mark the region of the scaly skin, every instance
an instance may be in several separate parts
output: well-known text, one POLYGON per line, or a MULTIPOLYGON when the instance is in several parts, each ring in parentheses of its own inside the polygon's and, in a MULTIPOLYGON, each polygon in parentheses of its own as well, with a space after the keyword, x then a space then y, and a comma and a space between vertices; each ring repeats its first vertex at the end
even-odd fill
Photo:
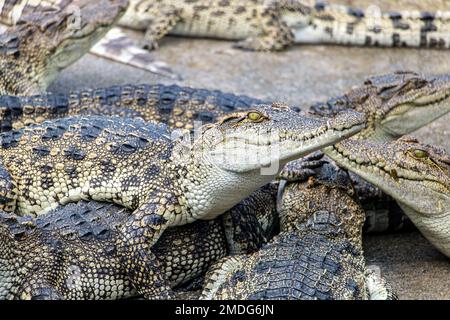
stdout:
POLYGON ((278 187, 278 183, 271 183, 254 192, 249 196, 231 209, 222 216, 223 224, 228 246, 228 253, 234 255, 252 253, 260 249, 262 245, 266 243, 278 232, 279 222, 276 204, 276 199, 278 187))
MULTIPOLYGON (((37 94, 45 90, 54 79, 60 70, 73 63, 86 53, 96 42, 100 40, 125 11, 128 4, 127 0, 102 0, 98 1, 74 0, 69 6, 61 8, 40 7, 36 8, 25 6, 24 13, 16 23, 0 36, 0 43, 2 47, 0 62, 0 67, 3 71, 1 79, 0 94, 26 95, 37 94)), ((11 15, 9 0, 2 11, 4 23, 14 19, 11 15)), ((15 14, 21 11, 16 9, 15 14)))
POLYGON ((310 113, 319 116, 332 116, 343 110, 350 109, 365 113, 368 118, 366 129, 353 138, 378 141, 391 141, 416 130, 450 112, 450 74, 436 75, 423 75, 408 71, 398 71, 393 73, 371 77, 364 81, 363 85, 354 88, 342 96, 333 98, 325 103, 319 103, 310 107, 310 113))
POLYGON ((411 220, 428 240, 441 252, 450 257, 450 156, 442 149, 422 144, 411 138, 406 137, 389 143, 378 143, 363 141, 350 140, 330 148, 325 148, 325 153, 341 166, 353 172, 376 186, 394 198, 411 220))
MULTIPOLYGON (((151 72, 178 79, 179 78, 163 61, 158 61, 146 50, 138 47, 133 39, 127 36, 120 27, 113 27, 105 36, 90 49, 90 53, 107 59, 111 59, 117 62, 136 67, 151 72)), ((15 25, 20 19, 29 14, 42 10, 46 10, 50 9, 59 10, 63 9, 76 15, 79 11, 79 8, 87 3, 96 6, 98 17, 102 20, 104 15, 112 13, 115 9, 116 5, 123 5, 122 14, 127 5, 127 0, 111 0, 107 1, 97 0, 35 0, 31 1, 27 0, 2 0, 0 15, 0 33, 2 33, 8 28, 15 25)))
POLYGON ((0 112, 1 132, 22 128, 26 125, 41 122, 45 120, 77 115, 118 115, 132 118, 140 117, 147 121, 166 123, 172 129, 193 129, 197 122, 198 126, 216 121, 223 116, 238 111, 249 110, 252 106, 266 102, 262 100, 253 98, 215 91, 170 85, 143 85, 129 85, 70 92, 68 95, 62 94, 45 94, 26 97, 4 96, 0 97, 0 112))
POLYGON ((2 146, 0 153, 4 167, 1 171, 1 183, 2 209, 12 212, 16 209, 23 214, 40 215, 59 205, 84 199, 111 201, 132 209, 133 213, 121 229, 123 237, 118 240, 117 244, 122 263, 131 273, 131 281, 141 283, 142 288, 139 292, 150 298, 159 297, 164 286, 153 286, 152 276, 159 272, 154 257, 149 250, 166 228, 185 224, 200 219, 213 219, 226 211, 274 178, 285 163, 318 149, 335 143, 360 131, 364 125, 364 117, 360 114, 348 111, 332 119, 312 119, 301 117, 285 105, 258 106, 249 111, 234 113, 216 123, 204 127, 201 134, 190 145, 184 136, 172 141, 167 127, 138 120, 102 117, 67 118, 6 133, 1 136, 2 146), (262 170, 272 163, 278 163, 278 167, 262 170))
MULTIPOLYGON (((135 296, 140 284, 129 282, 128 271, 122 267, 116 249, 116 242, 120 235, 118 231, 131 214, 130 210, 112 204, 80 201, 81 202, 60 207, 37 219, 21 218, 11 214, 0 213, 0 270, 4 276, 0 279, 0 299, 117 299, 135 296), (23 266, 19 273, 18 264, 23 266)), ((161 237, 154 247, 155 255, 161 262, 162 273, 169 281, 172 287, 187 279, 205 272, 213 262, 226 255, 228 251, 222 224, 217 219, 210 221, 199 221, 183 226, 170 229, 161 237)))
MULTIPOLYGON (((120 235, 119 231, 131 214, 130 210, 113 204, 81 201, 61 206, 35 219, 28 217, 18 217, 12 214, 0 213, 0 273, 8 275, 0 279, 0 299, 117 299, 135 296, 140 284, 129 282, 127 269, 122 268, 116 250, 116 242, 120 235), (16 264, 25 265, 19 273, 16 264)), ((252 253, 268 239, 259 239, 271 232, 272 219, 276 216, 276 210, 265 203, 275 203, 275 201, 260 201, 267 197, 272 197, 273 193, 269 188, 264 188, 260 191, 256 192, 221 217, 208 221, 198 221, 179 227, 169 228, 161 237, 153 248, 156 257, 161 263, 160 270, 173 289, 205 273, 211 265, 223 257, 236 251, 236 245, 243 242, 242 252, 252 253), (253 233, 256 238, 243 237, 243 233, 253 233), (256 228, 256 230, 241 230, 246 228, 256 228)), ((178 288, 173 297, 181 298, 178 288)))
MULTIPOLYGON (((62 94, 48 94, 29 97, 20 97, 6 96, 0 97, 0 131, 7 131, 20 128, 28 124, 71 115, 86 115, 90 114, 117 115, 131 117, 141 117, 147 121, 165 122, 171 129, 182 128, 193 130, 196 123, 209 123, 228 113, 248 109, 253 105, 264 102, 258 99, 215 91, 176 86, 152 85, 127 85, 81 91, 75 91, 66 96, 62 94)), ((450 79, 448 75, 420 75, 413 72, 396 72, 390 74, 372 77, 359 86, 338 97, 333 98, 325 103, 314 104, 308 111, 315 116, 333 116, 342 110, 353 109, 366 114, 367 120, 367 128, 363 130, 355 137, 378 140, 391 140, 419 128, 449 112, 450 79)), ((367 230, 378 231, 407 229, 411 226, 393 199, 354 176, 354 183, 368 215, 367 230)))
MULTIPOLYGON (((240 96, 215 90, 198 89, 186 87, 142 84, 110 87, 71 92, 67 95, 61 94, 48 94, 26 97, 0 96, 0 116, 2 132, 20 128, 28 124, 38 123, 48 119, 59 118, 71 115, 87 115, 96 114, 117 115, 131 117, 140 117, 147 121, 162 122, 173 128, 193 129, 196 121, 202 124, 216 121, 219 117, 236 111, 247 110, 254 105, 269 102, 245 96, 240 96)), ((363 139, 392 140, 417 129, 450 112, 450 75, 422 75, 412 72, 399 72, 368 78, 364 83, 341 96, 332 98, 325 103, 313 104, 308 111, 315 116, 333 116, 344 110, 352 109, 367 115, 367 127, 356 136, 363 139)), ((295 110, 300 111, 296 106, 295 110)))
POLYGON ((350 45, 405 47, 450 48, 450 12, 421 13, 417 12, 399 12, 385 13, 375 10, 361 10, 340 5, 304 0, 253 0, 249 1, 235 0, 199 0, 195 1, 181 0, 131 0, 129 9, 120 21, 121 25, 146 31, 144 44, 149 48, 156 48, 158 40, 167 34, 240 40, 235 46, 243 49, 264 51, 273 50, 280 50, 294 43, 328 43, 350 45))
POLYGON ((8 26, 12 26, 16 25, 19 21, 28 15, 45 11, 51 11, 56 10, 67 9, 75 11, 78 6, 85 4, 84 0, 80 1, 81 0, 38 0, 34 1, 22 0, 3 0, 0 15, 0 23, 8 26))
MULTIPOLYGON (((363 231, 365 233, 395 232, 404 231, 410 231, 415 229, 414 225, 403 212, 394 199, 375 186, 362 179, 351 171, 349 174, 354 189, 355 195, 358 199, 366 215, 363 231)), ((331 159, 325 156, 323 152, 317 152, 302 159, 288 163, 279 174, 280 185, 282 186, 286 183, 292 183, 306 179, 309 176, 315 176, 315 169, 327 164, 334 163, 331 159)))
MULTIPOLYGON (((340 97, 336 97, 325 103, 318 103, 310 108, 310 113, 320 116, 332 116, 343 109, 351 109, 366 113, 368 120, 366 130, 351 138, 378 141, 392 141, 412 132, 442 116, 450 111, 450 79, 449 75, 436 76, 422 75, 412 72, 397 72, 390 74, 372 77, 366 80, 363 86, 357 87, 340 97)), ((365 227, 366 232, 405 231, 413 229, 413 225, 403 213, 393 198, 385 194, 379 189, 355 175, 351 175, 358 197, 364 207, 367 217, 365 227)))
MULTIPOLYGON (((362 226, 364 219, 364 213, 353 197, 354 193, 349 179, 344 173, 327 163, 316 169, 316 175, 301 182, 289 183, 280 192, 280 234, 254 254, 225 258, 214 266, 207 274, 205 286, 201 298, 206 299, 305 299, 370 299, 372 292, 382 289, 379 284, 366 283, 367 272, 363 256, 362 243, 362 226)), ((384 287, 384 296, 380 295, 375 298, 390 298, 391 294, 384 287)))

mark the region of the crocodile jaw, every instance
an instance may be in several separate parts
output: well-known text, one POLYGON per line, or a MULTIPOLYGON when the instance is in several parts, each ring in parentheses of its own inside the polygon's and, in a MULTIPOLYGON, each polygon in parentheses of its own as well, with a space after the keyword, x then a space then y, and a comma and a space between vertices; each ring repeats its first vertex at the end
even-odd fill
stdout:
POLYGON ((222 145, 209 151, 208 159, 212 164, 219 167, 223 170, 236 173, 243 173, 255 171, 263 175, 270 175, 271 179, 277 175, 284 165, 288 162, 302 157, 312 152, 316 151, 345 139, 357 133, 366 126, 362 124, 355 124, 347 128, 335 129, 330 126, 305 133, 297 132, 288 133, 275 131, 266 136, 253 137, 235 136, 231 136, 227 137, 228 141, 222 145))
POLYGON ((73 63, 89 51, 91 47, 103 37, 106 33, 124 13, 128 4, 128 0, 101 0, 97 1, 83 1, 55 8, 51 6, 41 14, 36 12, 21 17, 22 23, 12 28, 8 33, 21 39, 19 46, 21 56, 14 61, 19 64, 18 69, 30 70, 23 76, 28 80, 20 84, 15 82, 6 89, 2 89, 3 94, 26 95, 33 95, 45 91, 48 86, 56 77, 59 71, 73 63))
MULTIPOLYGON (((341 166, 353 172, 369 182, 375 185, 394 198, 398 201, 408 205, 423 216, 435 217, 444 216, 450 213, 450 190, 449 177, 440 179, 400 166, 395 164, 394 160, 389 160, 389 157, 384 158, 383 165, 376 164, 365 161, 359 161, 358 155, 346 155, 347 149, 339 145, 324 148, 324 152, 341 166)), ((379 146, 386 146, 384 143, 379 146)), ((421 168, 416 169, 421 171, 421 168)))
POLYGON ((439 216, 439 218, 433 217, 424 217, 422 214, 406 204, 399 201, 399 205, 425 237, 428 240, 443 254, 450 258, 450 211, 444 214, 439 216))
POLYGON ((400 176, 393 177, 391 174, 375 165, 359 164, 345 156, 334 147, 324 148, 324 152, 341 166, 353 172, 381 189, 396 200, 408 216, 428 240, 438 249, 447 256, 450 257, 450 188, 449 186, 437 181, 422 179, 415 172, 404 173, 400 176))
POLYGON ((344 139, 360 131, 365 125, 359 124, 346 129, 338 130, 331 129, 319 134, 314 138, 302 139, 291 139, 281 142, 277 148, 277 152, 273 152, 274 144, 253 145, 249 148, 216 149, 214 153, 202 159, 206 164, 201 165, 203 171, 208 173, 207 178, 193 185, 190 181, 185 182, 187 191, 186 196, 193 213, 192 219, 212 220, 244 199, 254 191, 273 180, 278 174, 286 163, 344 139), (230 159, 229 163, 225 164, 222 151, 227 153, 226 158, 230 159), (245 162, 253 155, 257 155, 254 159, 255 161, 245 162), (231 155, 230 150, 235 150, 231 155), (258 155, 262 157, 259 160, 258 155))
POLYGON ((43 73, 41 77, 38 77, 40 91, 45 91, 48 86, 55 80, 60 71, 64 69, 78 60, 89 51, 92 46, 94 45, 106 34, 110 27, 99 27, 91 33, 81 36, 64 40, 58 47, 55 53, 47 58, 46 63, 46 68, 43 69, 43 73))
POLYGON ((385 119, 381 120, 379 134, 375 137, 380 137, 379 141, 386 140, 384 141, 393 140, 410 133, 439 118, 450 112, 450 88, 443 91, 439 92, 419 100, 414 103, 409 103, 399 106, 386 115, 385 119))

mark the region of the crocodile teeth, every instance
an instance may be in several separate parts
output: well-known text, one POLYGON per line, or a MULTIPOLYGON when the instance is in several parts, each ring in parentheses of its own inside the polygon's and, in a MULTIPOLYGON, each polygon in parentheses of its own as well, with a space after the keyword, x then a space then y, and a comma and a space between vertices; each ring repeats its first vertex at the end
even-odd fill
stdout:
POLYGON ((380 162, 382 161, 378 162, 376 165, 378 166, 376 167, 383 168, 387 165, 386 164, 385 162, 380 162))

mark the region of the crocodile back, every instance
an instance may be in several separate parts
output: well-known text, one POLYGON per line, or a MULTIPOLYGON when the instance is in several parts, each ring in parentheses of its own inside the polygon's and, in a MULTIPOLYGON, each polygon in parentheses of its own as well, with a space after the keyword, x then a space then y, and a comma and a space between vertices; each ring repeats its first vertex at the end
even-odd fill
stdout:
POLYGON ((250 109, 253 105, 268 103, 266 101, 242 95, 236 95, 215 90, 199 89, 174 85, 128 85, 103 88, 73 91, 68 94, 54 94, 50 93, 26 97, 0 96, 0 116, 1 124, 0 128, 2 132, 20 128, 37 122, 41 122, 45 120, 78 115, 102 115, 135 118, 140 117, 146 121, 161 122, 166 124, 171 128, 183 128, 191 130, 196 126, 213 122, 224 115, 237 111, 250 109))

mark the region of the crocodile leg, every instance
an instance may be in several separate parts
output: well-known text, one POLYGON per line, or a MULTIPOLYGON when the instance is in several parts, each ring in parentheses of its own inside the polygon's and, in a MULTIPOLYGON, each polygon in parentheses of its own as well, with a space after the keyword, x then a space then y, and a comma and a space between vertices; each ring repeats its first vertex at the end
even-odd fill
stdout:
MULTIPOLYGON (((119 241, 118 248, 119 255, 121 256, 121 263, 126 270, 130 270, 129 275, 131 281, 140 285, 135 289, 147 299, 166 299, 172 297, 172 293, 170 287, 169 282, 164 278, 161 265, 158 259, 151 250, 152 246, 156 243, 160 236, 168 226, 173 224, 174 218, 174 214, 166 209, 172 204, 167 202, 167 206, 161 204, 147 203, 136 210, 123 227, 122 237, 119 241), (166 218, 168 213, 171 218, 166 218)), ((161 201, 157 197, 156 202, 161 201)), ((160 190, 165 193, 165 190, 160 190)))
POLYGON ((205 281, 203 291, 201 295, 201 300, 210 300, 214 298, 217 292, 221 286, 225 285, 225 282, 228 281, 228 275, 238 272, 243 266, 246 261, 245 255, 241 255, 239 256, 227 256, 220 260, 212 266, 205 276, 205 281))
POLYGON ((153 17, 152 23, 150 23, 146 30, 143 43, 143 48, 150 50, 158 49, 158 45, 157 41, 167 35, 180 20, 180 10, 172 6, 161 8, 159 14, 155 17, 152 13, 151 17, 153 17))
POLYGON ((314 175, 315 171, 313 170, 319 168, 327 162, 323 157, 323 152, 319 151, 298 160, 292 161, 285 165, 282 171, 279 173, 278 178, 289 182, 302 181, 306 179, 310 176, 314 175))
POLYGON ((240 41, 233 46, 236 48, 254 51, 276 51, 281 50, 293 44, 294 36, 289 28, 282 20, 278 7, 276 3, 272 3, 261 12, 261 27, 262 29, 261 34, 255 37, 250 37, 244 40, 240 41))
POLYGON ((121 264, 129 269, 128 276, 138 293, 142 295, 147 299, 166 299, 174 297, 168 281, 165 278, 162 271, 161 263, 151 251, 148 245, 141 243, 142 244, 133 249, 132 252, 126 251, 122 253, 121 264))
POLYGON ((275 230, 278 225, 278 215, 276 209, 276 203, 277 185, 273 184, 268 184, 255 192, 235 206, 222 216, 225 234, 229 248, 231 254, 235 255, 255 252, 275 234, 275 230))

